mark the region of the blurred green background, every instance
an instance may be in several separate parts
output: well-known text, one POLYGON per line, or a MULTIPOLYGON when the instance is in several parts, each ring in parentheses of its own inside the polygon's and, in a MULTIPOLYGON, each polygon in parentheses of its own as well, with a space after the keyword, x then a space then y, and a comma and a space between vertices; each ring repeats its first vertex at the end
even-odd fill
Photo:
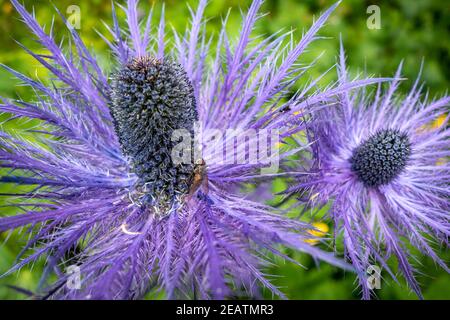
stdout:
MULTIPOLYGON (((363 70, 372 75, 392 76, 402 58, 404 62, 403 74, 407 79, 401 88, 406 93, 419 72, 421 60, 425 59, 422 78, 432 96, 444 94, 449 86, 450 62, 450 8, 447 1, 429 0, 362 1, 358 0, 344 0, 319 34, 328 38, 315 41, 301 62, 311 61, 320 54, 324 54, 310 74, 313 78, 335 64, 341 34, 346 49, 349 67, 353 74, 363 70), (381 29, 369 29, 365 23, 370 15, 366 13, 368 5, 378 5, 381 13, 381 29)), ((306 270, 280 260, 266 272, 274 275, 273 280, 291 299, 359 299, 359 293, 355 286, 355 276, 325 264, 317 267, 309 256, 288 252, 306 266, 306 270)), ((43 52, 27 28, 20 22, 17 13, 8 1, 0 0, 0 62, 31 76, 45 81, 49 74, 41 67, 16 44, 15 40, 39 52, 43 52)), ((302 32, 312 25, 313 18, 332 4, 334 0, 266 0, 261 11, 268 14, 259 21, 254 34, 267 36, 281 29, 287 31, 293 29, 295 38, 300 39, 302 32)), ((95 53, 105 70, 111 70, 111 56, 105 44, 94 30, 106 32, 101 20, 111 25, 111 2, 107 0, 59 0, 53 2, 65 14, 69 5, 78 5, 81 10, 81 28, 79 32, 86 43, 95 53)), ((222 19, 231 7, 228 29, 232 36, 238 36, 241 19, 240 8, 246 11, 252 0, 211 0, 205 14, 209 19, 207 34, 218 34, 222 19)), ((418 264, 423 274, 418 276, 426 299, 450 299, 450 275, 436 266, 431 260, 418 255, 418 264)), ((32 290, 36 288, 44 261, 40 261, 12 275, 0 279, 0 299, 21 299, 25 296, 5 286, 14 285, 32 290)), ((4 273, 13 263, 27 236, 16 232, 5 242, 7 234, 0 234, 0 273, 4 273)), ((166 19, 177 31, 183 31, 189 18, 189 12, 185 1, 166 0, 166 19)), ((29 88, 24 87, 2 68, 0 72, 0 97, 21 97, 25 100, 33 98, 29 88)), ((403 282, 396 284, 383 272, 382 289, 376 292, 381 299, 416 299, 403 282)), ((50 1, 23 0, 29 11, 33 7, 41 24, 50 25, 55 12, 50 1)), ((159 18, 162 1, 142 0, 140 6, 142 13, 146 14, 151 6, 155 7, 155 19, 159 18)), ((55 18, 55 35, 58 40, 68 36, 60 18, 55 18)), ((0 215, 12 214, 10 207, 0 207, 0 215)), ((324 78, 323 84, 335 79, 335 74, 331 72, 324 78)), ((14 122, 8 127, 18 129, 29 124, 14 122)), ((283 181, 277 181, 273 187, 275 192, 283 187, 283 181)), ((14 186, 2 185, 0 191, 12 190, 14 186)), ((442 256, 448 261, 450 257, 449 252, 442 252, 442 256)), ((191 6, 196 8, 196 1, 186 1, 191 6)), ((0 206, 9 200, 2 198, 0 206)), ((266 297, 271 298, 270 293, 266 292, 266 297)), ((119 13, 122 21, 125 15, 119 13)))

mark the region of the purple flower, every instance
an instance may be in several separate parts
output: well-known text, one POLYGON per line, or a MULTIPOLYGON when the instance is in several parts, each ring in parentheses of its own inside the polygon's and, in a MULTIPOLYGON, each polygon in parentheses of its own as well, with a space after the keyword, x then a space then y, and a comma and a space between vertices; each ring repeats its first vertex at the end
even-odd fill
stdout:
MULTIPOLYGON (((289 89, 311 67, 297 64, 299 58, 336 6, 327 9, 298 43, 287 43, 290 33, 274 35, 262 40, 252 40, 251 33, 262 1, 254 1, 243 21, 239 39, 231 45, 223 27, 218 39, 215 57, 209 62, 210 41, 205 37, 202 17, 206 2, 202 0, 193 15, 190 27, 183 35, 174 34, 175 44, 173 49, 166 44, 164 17, 154 29, 150 17, 145 21, 141 32, 136 1, 129 0, 125 9, 128 26, 125 30, 121 28, 113 10, 114 25, 109 29, 111 39, 102 35, 116 58, 115 71, 109 76, 104 73, 75 31, 71 29, 72 54, 66 54, 17 0, 14 5, 28 26, 48 52, 45 56, 24 49, 54 75, 53 84, 47 86, 5 66, 14 75, 36 91, 36 99, 31 102, 3 99, 0 110, 16 117, 40 120, 40 128, 32 142, 1 131, 0 153, 1 167, 10 170, 0 181, 16 184, 19 191, 10 195, 25 213, 0 218, 0 232, 26 227, 30 237, 17 263, 8 274, 41 257, 47 257, 41 289, 51 299, 122 299, 141 298, 153 288, 164 288, 168 298, 186 297, 219 298, 241 294, 258 295, 259 284, 267 287, 277 295, 284 296, 268 280, 261 269, 267 262, 267 252, 287 258, 278 249, 278 245, 288 246, 347 269, 348 265, 305 242, 311 227, 304 223, 284 217, 262 203, 247 200, 239 185, 256 179, 269 180, 279 173, 260 172, 266 163, 222 163, 218 152, 192 162, 173 164, 171 157, 178 140, 172 138, 176 130, 183 129, 192 133, 197 122, 203 129, 280 130, 282 139, 304 128, 302 118, 308 110, 306 101, 327 103, 334 96, 382 79, 372 79, 334 85, 323 91, 313 91, 319 78, 288 99, 289 89), (66 285, 72 276, 65 271, 75 265, 78 269, 81 281, 75 289, 66 285), (48 275, 55 273, 58 280, 49 284, 48 275)), ((237 156, 249 156, 248 148, 237 148, 237 156)), ((281 160, 299 150, 289 150, 278 155, 281 160)), ((263 151, 258 143, 259 155, 263 151)))
MULTIPOLYGON (((450 209, 449 200, 450 165, 448 161, 450 154, 449 146, 448 107, 450 100, 448 96, 428 103, 428 96, 421 97, 421 86, 416 82, 408 95, 402 96, 396 93, 399 83, 401 65, 385 93, 380 86, 372 95, 364 89, 343 93, 330 107, 314 113, 308 128, 308 138, 311 143, 312 158, 308 165, 307 174, 288 190, 299 196, 310 207, 330 204, 328 214, 335 222, 335 240, 342 236, 346 256, 358 272, 364 298, 370 298, 372 293, 368 278, 369 266, 378 264, 396 279, 386 263, 391 256, 397 257, 398 266, 413 291, 421 298, 420 288, 415 278, 411 247, 418 248, 420 252, 433 258, 435 262, 449 272, 448 266, 435 253, 435 247, 448 245, 450 209), (439 125, 429 125, 440 119, 439 125)), ((348 79, 345 63, 344 51, 341 46, 339 69, 339 80, 341 84, 347 83, 348 79)))

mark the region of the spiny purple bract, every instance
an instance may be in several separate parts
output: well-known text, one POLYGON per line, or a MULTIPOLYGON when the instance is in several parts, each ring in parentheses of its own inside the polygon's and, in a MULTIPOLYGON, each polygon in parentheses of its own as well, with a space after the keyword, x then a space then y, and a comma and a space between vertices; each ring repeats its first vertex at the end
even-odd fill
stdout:
POLYGON ((123 153, 130 158, 132 165, 132 171, 138 176, 137 187, 142 189, 144 199, 140 200, 154 206, 162 214, 170 212, 171 208, 180 204, 183 196, 189 192, 194 170, 194 163, 176 164, 172 161, 172 150, 177 141, 172 141, 172 135, 175 130, 185 129, 193 135, 194 124, 198 119, 194 94, 191 83, 181 65, 167 60, 163 61, 149 57, 137 57, 123 67, 113 76, 111 112, 123 153))
MULTIPOLYGON (((207 175, 182 204, 164 218, 156 213, 153 206, 134 200, 143 197, 142 183, 149 186, 149 195, 171 201, 175 192, 185 193, 189 186, 186 182, 192 167, 176 168, 187 173, 182 178, 167 162, 166 146, 171 124, 189 129, 197 118, 204 129, 226 130, 230 128, 280 130, 282 141, 305 128, 304 117, 333 101, 335 96, 356 88, 386 79, 368 79, 331 85, 325 90, 316 90, 320 76, 292 95, 293 86, 312 66, 297 63, 337 4, 323 13, 296 44, 288 33, 278 34, 263 39, 251 36, 262 1, 255 0, 244 18, 237 43, 230 43, 224 22, 211 60, 210 44, 204 31, 203 14, 207 1, 201 0, 186 32, 173 34, 173 47, 169 47, 166 37, 164 14, 155 29, 149 16, 142 26, 138 18, 137 1, 129 0, 125 9, 128 28, 122 28, 113 9, 113 26, 108 28, 110 36, 101 35, 115 57, 115 72, 109 79, 74 29, 70 29, 74 55, 66 55, 52 37, 53 32, 46 33, 32 15, 15 0, 11 0, 24 21, 47 51, 44 56, 24 49, 53 74, 54 84, 48 86, 7 67, 9 71, 36 92, 35 102, 2 99, 0 110, 17 118, 40 120, 41 125, 32 142, 2 131, 0 135, 0 165, 7 173, 0 181, 19 185, 11 197, 14 206, 23 209, 24 213, 0 218, 0 233, 23 228, 29 237, 16 265, 5 274, 9 274, 42 257, 47 260, 38 292, 54 299, 139 299, 152 290, 163 289, 167 298, 222 298, 233 295, 261 297, 260 285, 280 296, 284 296, 268 279, 261 268, 267 265, 268 253, 291 259, 279 251, 279 245, 290 247, 346 269, 348 265, 330 254, 308 245, 310 225, 281 215, 274 208, 246 199, 241 184, 271 179, 279 174, 262 174, 260 163, 223 164, 217 154, 205 160, 207 168, 194 168, 194 174, 207 175), (71 266, 78 266, 81 277, 80 288, 67 286, 70 275, 65 271, 71 266), (163 108, 156 95, 168 95, 163 108), (156 163, 168 166, 156 174, 156 163), (153 91, 157 81, 163 87, 153 91), (50 282, 51 274, 56 275, 56 282, 50 282), (148 80, 138 83, 138 79, 146 76, 148 80)), ((279 150, 281 160, 300 150, 279 150)), ((242 147, 236 157, 246 159, 248 150, 242 147)))
MULTIPOLYGON (((421 89, 416 81, 411 91, 403 98, 396 92, 399 84, 401 65, 385 93, 380 85, 375 93, 363 89, 345 92, 333 103, 334 107, 315 112, 307 130, 311 146, 312 160, 305 159, 309 168, 306 175, 286 192, 295 195, 305 203, 307 209, 329 205, 328 215, 334 220, 336 238, 342 236, 346 256, 358 272, 360 285, 364 298, 369 298, 375 294, 371 289, 369 276, 374 274, 372 267, 376 266, 396 278, 388 263, 391 257, 396 258, 400 270, 412 290, 421 298, 420 287, 415 277, 414 261, 411 246, 428 256, 448 272, 448 265, 434 252, 438 247, 447 248, 450 231, 450 158, 449 142, 450 134, 448 108, 450 101, 448 96, 429 102, 427 96, 421 97, 421 89), (437 127, 430 124, 441 118, 445 120, 437 127)), ((344 84, 349 81, 342 47, 339 65, 339 83, 344 84)))

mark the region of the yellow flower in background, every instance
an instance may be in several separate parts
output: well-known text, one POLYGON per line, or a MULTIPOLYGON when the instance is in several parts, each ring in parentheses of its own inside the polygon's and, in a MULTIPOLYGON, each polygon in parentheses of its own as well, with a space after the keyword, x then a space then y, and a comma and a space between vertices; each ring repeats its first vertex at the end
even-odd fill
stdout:
MULTIPOLYGON (((446 124, 447 114, 443 114, 434 120, 432 127, 433 129, 437 129, 441 127, 446 124)), ((439 158, 436 163, 436 165, 441 166, 446 164, 448 160, 449 159, 443 158, 439 158)))
POLYGON ((13 8, 11 4, 12 3, 7 2, 2 5, 2 12, 6 14, 7 15, 8 15, 12 12, 13 8))
POLYGON ((444 124, 445 126, 446 120, 448 115, 444 113, 440 115, 430 123, 424 125, 417 129, 418 132, 424 132, 432 130, 435 130, 441 128, 444 124))
POLYGON ((324 237, 329 231, 329 227, 326 223, 322 222, 315 222, 312 224, 315 228, 316 229, 312 229, 307 232, 312 236, 317 238, 312 239, 308 239, 304 241, 307 243, 313 245, 317 244, 319 241, 318 237, 319 238, 324 237))
POLYGON ((440 158, 436 161, 436 165, 438 166, 442 166, 446 164, 448 160, 444 158, 440 158))
POLYGON ((445 124, 447 116, 447 114, 443 114, 436 118, 431 126, 435 129, 439 128, 445 124))

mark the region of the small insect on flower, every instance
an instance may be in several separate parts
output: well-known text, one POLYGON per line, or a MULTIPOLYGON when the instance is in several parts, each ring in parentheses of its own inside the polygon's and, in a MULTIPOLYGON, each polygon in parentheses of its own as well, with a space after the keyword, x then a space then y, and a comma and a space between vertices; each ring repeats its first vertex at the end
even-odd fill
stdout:
MULTIPOLYGON (((421 291, 414 274, 415 270, 411 263, 411 251, 406 239, 424 254, 429 256, 448 272, 448 267, 434 251, 438 244, 447 248, 450 231, 450 205, 449 200, 450 166, 448 162, 439 162, 439 159, 448 159, 450 155, 449 143, 448 108, 450 96, 427 103, 427 96, 422 100, 417 80, 409 94, 403 98, 396 96, 400 74, 401 65, 387 92, 383 94, 380 86, 373 96, 363 89, 345 93, 336 100, 335 107, 314 113, 308 128, 312 157, 307 175, 288 190, 289 194, 297 194, 300 199, 309 199, 309 206, 330 204, 329 216, 335 221, 335 237, 343 235, 346 256, 358 271, 364 298, 370 298, 373 293, 367 284, 367 270, 371 265, 378 264, 395 278, 387 263, 390 256, 396 257, 399 267, 411 288, 421 297, 421 291), (433 125, 438 118, 440 125, 433 125)), ((344 83, 348 82, 344 54, 341 46, 339 69, 339 82, 344 83)))

